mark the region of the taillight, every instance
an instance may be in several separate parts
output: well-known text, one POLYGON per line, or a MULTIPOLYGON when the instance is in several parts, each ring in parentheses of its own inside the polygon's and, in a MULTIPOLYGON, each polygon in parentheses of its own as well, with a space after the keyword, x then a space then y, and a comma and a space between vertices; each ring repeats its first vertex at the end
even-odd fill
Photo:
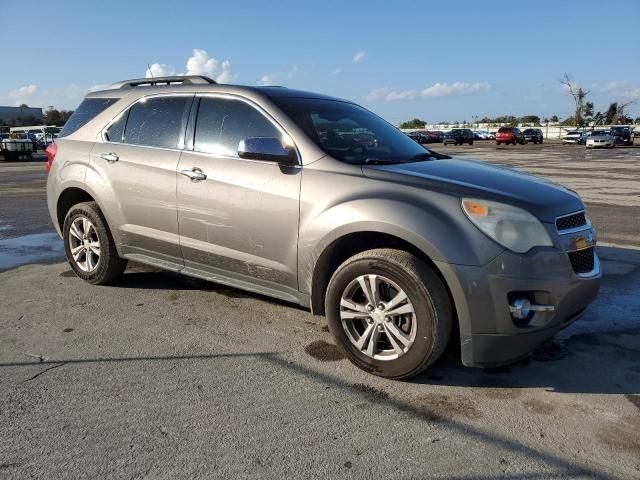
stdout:
POLYGON ((48 145, 46 149, 47 158, 46 171, 48 172, 51 170, 57 151, 58 148, 56 143, 51 143, 53 144, 48 145))

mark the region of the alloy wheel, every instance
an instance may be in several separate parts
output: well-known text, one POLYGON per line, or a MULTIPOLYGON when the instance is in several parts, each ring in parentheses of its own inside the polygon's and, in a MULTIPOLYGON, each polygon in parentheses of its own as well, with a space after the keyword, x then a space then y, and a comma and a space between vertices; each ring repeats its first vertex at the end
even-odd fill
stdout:
POLYGON ((340 316, 343 329, 353 346, 366 356, 378 360, 394 360, 407 353, 414 343, 417 327, 416 313, 411 301, 405 292, 393 281, 381 275, 370 274, 359 276, 348 284, 342 295, 340 305, 340 316))
POLYGON ((86 273, 91 273, 97 268, 100 260, 100 241, 95 227, 91 221, 85 216, 78 216, 72 221, 69 232, 69 242, 70 252, 77 267, 82 271, 86 273))

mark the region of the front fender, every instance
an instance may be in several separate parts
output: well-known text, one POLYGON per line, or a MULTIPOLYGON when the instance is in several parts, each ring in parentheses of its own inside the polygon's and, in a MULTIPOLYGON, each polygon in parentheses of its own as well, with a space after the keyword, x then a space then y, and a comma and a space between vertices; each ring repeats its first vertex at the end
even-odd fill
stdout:
POLYGON ((336 205, 301 224, 299 246, 299 278, 300 290, 304 293, 310 293, 313 274, 316 268, 322 268, 317 262, 324 250, 341 237, 354 233, 365 232, 375 232, 387 234, 404 240, 418 248, 433 261, 465 265, 483 265, 500 253, 503 249, 493 242, 489 241, 462 213, 458 198, 442 196, 438 205, 424 206, 413 205, 399 200, 366 198, 353 200, 336 205))

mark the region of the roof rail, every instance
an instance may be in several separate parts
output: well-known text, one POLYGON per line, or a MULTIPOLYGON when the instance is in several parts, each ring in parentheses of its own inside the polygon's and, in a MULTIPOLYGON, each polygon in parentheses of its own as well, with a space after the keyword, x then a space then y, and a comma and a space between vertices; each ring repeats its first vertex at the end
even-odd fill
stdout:
POLYGON ((189 85, 202 84, 217 84, 214 80, 208 77, 200 75, 193 75, 179 76, 170 76, 146 78, 134 79, 117 82, 109 86, 109 89, 118 89, 133 88, 141 86, 170 85, 175 84, 189 85))

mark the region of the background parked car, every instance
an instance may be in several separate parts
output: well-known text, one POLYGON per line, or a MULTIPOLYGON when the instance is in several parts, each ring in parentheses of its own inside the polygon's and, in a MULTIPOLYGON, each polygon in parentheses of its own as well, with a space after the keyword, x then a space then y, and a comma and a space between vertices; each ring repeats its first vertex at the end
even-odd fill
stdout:
POLYGON ((490 138, 489 132, 480 130, 475 130, 474 132, 473 130, 475 140, 489 140, 490 138))
POLYGON ((521 130, 517 128, 513 127, 501 127, 496 134, 496 144, 499 145, 503 143, 516 145, 517 142, 523 145, 527 142, 521 130))
MULTIPOLYGON (((562 138, 562 143, 565 144, 576 144, 580 143, 581 139, 584 135, 584 132, 576 130, 572 131, 568 131, 562 138)), ((586 139, 582 140, 586 142, 586 139)))
POLYGON ((629 145, 633 145, 634 139, 633 128, 628 127, 615 126, 617 127, 611 127, 610 134, 614 137, 616 144, 629 145))
POLYGON ((445 132, 441 131, 432 131, 434 132, 430 132, 435 136, 436 139, 434 143, 443 143, 445 135, 445 132))
POLYGON ((415 131, 407 133, 407 135, 418 143, 421 144, 426 144, 433 143, 431 137, 427 135, 420 131, 415 131))
POLYGON ((445 135, 443 143, 445 144, 454 144, 461 145, 467 143, 473 146, 474 136, 473 132, 469 129, 453 129, 445 135))
POLYGON ((595 130, 590 132, 583 137, 586 139, 585 143, 587 148, 595 148, 606 147, 610 148, 615 147, 615 138, 611 135, 609 131, 605 130, 595 130))
POLYGON ((528 128, 523 131, 523 134, 527 142, 533 142, 534 144, 543 143, 543 134, 540 129, 532 128, 528 128))

